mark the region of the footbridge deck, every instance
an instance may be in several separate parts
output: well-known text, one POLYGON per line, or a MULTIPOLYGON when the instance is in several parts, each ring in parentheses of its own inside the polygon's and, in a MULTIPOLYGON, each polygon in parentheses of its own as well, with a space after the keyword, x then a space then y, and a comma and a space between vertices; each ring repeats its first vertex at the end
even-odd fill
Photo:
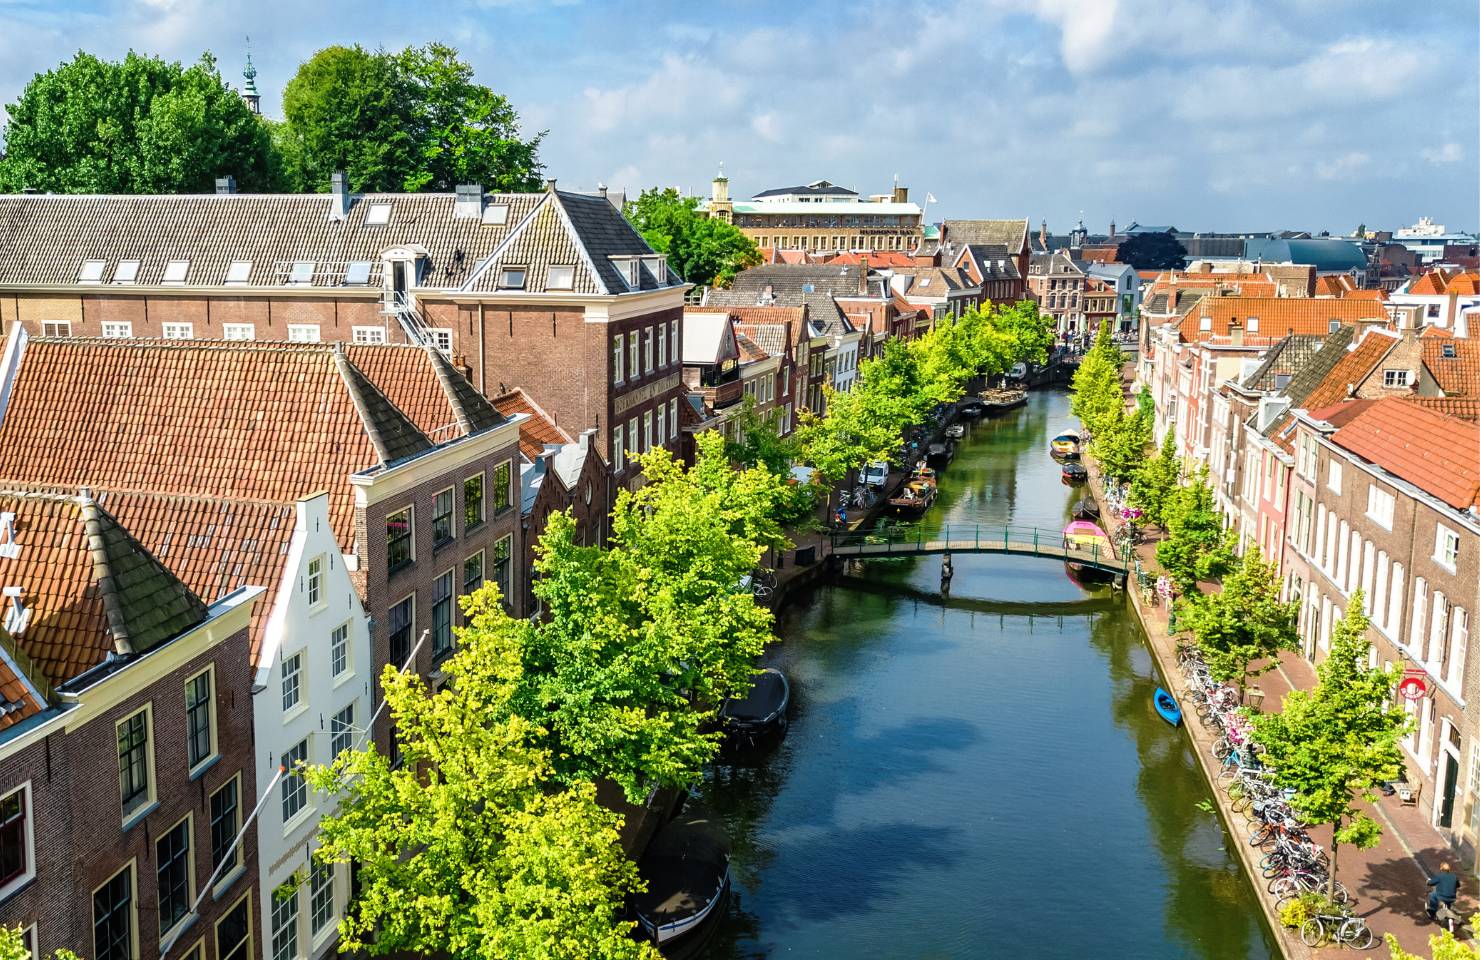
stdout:
POLYGON ((940 554, 1008 554, 1039 557, 1078 564, 1125 577, 1131 568, 1127 558, 1110 547, 1067 544, 1061 531, 1034 527, 946 524, 940 531, 927 533, 919 528, 895 528, 873 532, 865 531, 833 534, 830 555, 841 558, 861 558, 940 554))

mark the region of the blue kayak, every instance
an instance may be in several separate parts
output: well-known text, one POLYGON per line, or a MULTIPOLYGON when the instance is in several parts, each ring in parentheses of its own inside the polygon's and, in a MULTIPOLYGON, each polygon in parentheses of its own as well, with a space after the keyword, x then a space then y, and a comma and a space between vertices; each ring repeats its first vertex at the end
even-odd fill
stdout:
POLYGON ((1154 693, 1154 705, 1156 710, 1161 717, 1174 726, 1179 725, 1182 718, 1182 712, 1175 699, 1171 694, 1159 686, 1154 693))

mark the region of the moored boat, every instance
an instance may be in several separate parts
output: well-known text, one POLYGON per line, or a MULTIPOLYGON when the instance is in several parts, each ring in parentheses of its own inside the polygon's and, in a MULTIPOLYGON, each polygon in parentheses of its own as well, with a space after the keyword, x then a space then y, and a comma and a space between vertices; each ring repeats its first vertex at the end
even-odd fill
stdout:
POLYGON ((1088 473, 1086 469, 1080 464, 1076 462, 1068 462, 1062 468, 1061 474, 1064 482, 1073 485, 1081 484, 1087 481, 1088 473))
POLYGON ((926 462, 932 466, 942 467, 949 463, 954 456, 954 447, 948 443, 932 443, 927 447, 926 456, 926 462))
POLYGON ((709 921, 723 913, 722 906, 729 893, 729 841, 717 821, 705 812, 689 809, 658 829, 639 864, 638 871, 647 888, 633 899, 637 920, 645 936, 668 957, 695 956, 715 927, 709 921))
POLYGON ((784 674, 773 668, 766 668, 756 675, 750 691, 743 697, 726 701, 718 711, 720 721, 733 742, 753 745, 771 736, 784 734, 788 725, 787 711, 790 697, 789 684, 784 674))
MULTIPOLYGON (((1113 544, 1105 531, 1092 521, 1076 520, 1066 526, 1064 533, 1064 543, 1071 556, 1080 555, 1088 560, 1103 559, 1114 559, 1115 555, 1113 544)), ((1108 572, 1074 559, 1066 559, 1068 566, 1082 577, 1098 575, 1110 576, 1108 572)))
POLYGON ((1182 712, 1174 697, 1167 691, 1161 687, 1157 687, 1153 698, 1153 702, 1157 713, 1171 725, 1176 726, 1181 723, 1182 712))
POLYGON ((1027 403, 1027 389, 998 389, 983 391, 981 395, 984 413, 990 417, 1022 406, 1027 403))
POLYGON ((964 425, 958 423, 947 427, 944 433, 945 437, 949 439, 956 440, 962 439, 965 435, 965 429, 964 425))
POLYGON ((933 504, 937 491, 934 481, 912 480, 901 488, 898 493, 887 502, 897 515, 919 517, 933 504))
POLYGON ((1080 433, 1076 430, 1068 429, 1055 436, 1051 441, 1051 453, 1056 457, 1067 459, 1077 459, 1079 455, 1080 433))
POLYGON ((1099 506, 1093 499, 1086 497, 1075 502, 1073 509, 1073 518, 1077 520, 1088 520, 1096 523, 1101 518, 1101 511, 1099 506))
POLYGON ((986 404, 982 401, 974 398, 970 398, 961 401, 957 407, 957 412, 959 416, 966 418, 974 419, 983 416, 986 411, 986 404))
POLYGON ((915 467, 910 478, 910 482, 917 481, 922 481, 934 487, 938 484, 938 475, 935 469, 924 464, 920 464, 915 467))

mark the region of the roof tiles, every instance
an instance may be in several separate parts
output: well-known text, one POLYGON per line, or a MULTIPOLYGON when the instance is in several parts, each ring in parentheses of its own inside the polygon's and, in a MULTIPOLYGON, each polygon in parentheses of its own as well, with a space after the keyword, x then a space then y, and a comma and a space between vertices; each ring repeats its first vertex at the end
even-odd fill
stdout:
POLYGON ((1394 398, 1370 402, 1336 431, 1331 440, 1342 448, 1433 495, 1455 509, 1464 510, 1480 505, 1480 424, 1445 414, 1429 407, 1394 398))

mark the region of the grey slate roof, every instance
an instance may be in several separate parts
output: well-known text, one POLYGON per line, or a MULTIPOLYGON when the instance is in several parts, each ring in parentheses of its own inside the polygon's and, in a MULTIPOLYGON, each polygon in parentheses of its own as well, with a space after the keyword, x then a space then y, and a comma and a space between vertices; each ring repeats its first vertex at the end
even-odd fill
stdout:
POLYGON ((1321 335, 1296 334, 1285 337, 1266 352, 1259 366, 1241 381, 1244 388, 1260 391, 1274 391, 1280 389, 1279 378, 1285 377, 1287 386, 1297 371, 1303 368, 1317 353, 1326 337, 1321 335))
POLYGON ((856 191, 837 186, 827 181, 817 181, 812 184, 800 186, 767 189, 753 195, 751 199, 761 199, 773 196, 795 195, 802 196, 832 196, 849 197, 858 196, 856 191))
MULTIPOLYGON (((332 194, 249 195, 245 194, 134 196, 98 195, 0 195, 0 286, 76 285, 83 260, 104 260, 103 290, 109 286, 119 260, 139 260, 136 286, 161 284, 169 260, 189 261, 184 287, 223 285, 232 261, 249 261, 253 264, 246 288, 283 285, 291 263, 308 260, 316 264, 315 286, 343 286, 345 264, 366 261, 377 267, 383 251, 404 245, 426 251, 428 261, 418 284, 426 288, 461 289, 500 250, 499 265, 517 254, 531 271, 524 290, 543 292, 546 265, 566 263, 576 267, 576 293, 627 292, 611 256, 655 255, 608 199, 561 191, 484 195, 484 217, 454 217, 454 194, 356 194, 344 220, 331 219, 332 194), (389 221, 379 225, 366 222, 371 207, 389 205, 389 221)), ((643 274, 642 289, 680 282, 671 272, 664 279, 643 274)), ((497 273, 487 275, 490 290, 497 273)))
POLYGON ((1294 406, 1299 406, 1323 381, 1341 359, 1347 355, 1348 348, 1358 332, 1356 325, 1342 325, 1335 331, 1322 338, 1319 350, 1313 351, 1305 363, 1293 372, 1284 392, 1294 406))
POLYGON ((972 220, 944 220, 941 240, 953 244, 972 243, 1001 244, 1014 253, 1022 250, 1027 243, 1028 219, 972 220))
POLYGON ((1016 261, 1006 246, 1001 244, 971 243, 966 248, 982 273, 984 280, 1019 279, 1020 275, 1016 261))
POLYGON ((854 327, 835 301, 835 297, 865 297, 870 293, 866 269, 860 264, 836 265, 805 265, 771 264, 740 272, 730 288, 710 290, 705 306, 807 306, 809 323, 825 335, 833 336, 853 332, 854 327))

